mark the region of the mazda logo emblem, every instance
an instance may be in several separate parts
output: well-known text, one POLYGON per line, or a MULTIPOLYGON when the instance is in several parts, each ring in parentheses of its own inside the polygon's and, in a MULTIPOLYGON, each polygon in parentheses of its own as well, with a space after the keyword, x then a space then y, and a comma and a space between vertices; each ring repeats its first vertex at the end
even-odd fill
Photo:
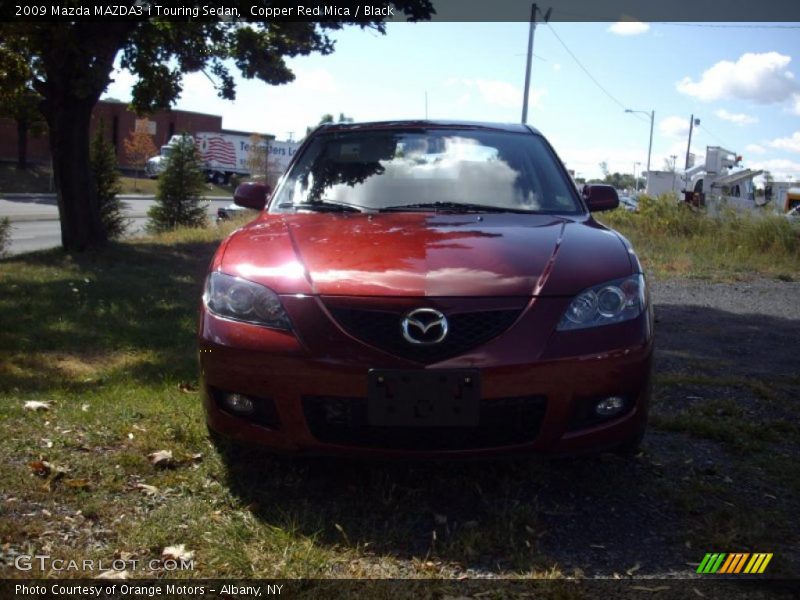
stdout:
POLYGON ((415 344, 427 345, 440 343, 444 340, 448 333, 448 323, 444 314, 437 310, 430 308, 419 308, 408 313, 401 322, 402 332, 404 339, 410 343, 415 344))

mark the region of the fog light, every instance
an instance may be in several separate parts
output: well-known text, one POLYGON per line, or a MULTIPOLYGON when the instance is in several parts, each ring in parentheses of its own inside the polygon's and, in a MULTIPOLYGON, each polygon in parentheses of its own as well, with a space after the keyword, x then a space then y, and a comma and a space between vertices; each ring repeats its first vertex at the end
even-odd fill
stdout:
POLYGON ((624 398, 616 396, 605 398, 597 402, 595 406, 595 413, 601 417, 608 417, 613 416, 621 412, 625 409, 626 403, 624 398))
POLYGON ((253 414, 255 407, 253 401, 245 395, 234 393, 224 395, 224 406, 237 415, 247 416, 253 414))

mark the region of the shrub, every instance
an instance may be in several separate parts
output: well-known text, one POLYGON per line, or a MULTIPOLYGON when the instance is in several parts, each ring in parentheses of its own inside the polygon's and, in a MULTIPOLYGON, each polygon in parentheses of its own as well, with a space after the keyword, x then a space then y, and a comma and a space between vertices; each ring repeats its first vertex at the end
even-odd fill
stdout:
POLYGON ((91 143, 90 152, 90 167, 100 210, 101 222, 108 238, 113 239, 121 237, 128 227, 129 221, 123 214, 125 206, 117 197, 121 190, 120 176, 117 168, 116 155, 113 145, 105 140, 102 122, 91 143))
POLYGON ((5 256, 9 242, 10 238, 11 223, 8 217, 3 217, 5 218, 0 219, 0 257, 5 256))
POLYGON ((166 162, 164 170, 159 178, 156 202, 148 212, 149 221, 148 228, 155 233, 171 230, 177 227, 205 227, 207 218, 207 203, 201 198, 205 188, 205 178, 197 152, 192 138, 184 134, 180 142, 175 144, 166 162))

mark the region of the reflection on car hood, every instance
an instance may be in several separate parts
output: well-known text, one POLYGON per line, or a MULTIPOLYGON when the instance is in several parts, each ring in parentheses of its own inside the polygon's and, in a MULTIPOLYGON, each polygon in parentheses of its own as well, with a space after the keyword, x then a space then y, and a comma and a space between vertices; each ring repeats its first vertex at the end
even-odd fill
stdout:
POLYGON ((572 295, 591 285, 630 274, 632 267, 627 250, 616 234, 583 217, 576 220, 554 215, 392 213, 379 215, 349 214, 268 215, 233 234, 226 248, 221 268, 225 272, 264 284, 280 293, 369 296, 495 296, 572 295))

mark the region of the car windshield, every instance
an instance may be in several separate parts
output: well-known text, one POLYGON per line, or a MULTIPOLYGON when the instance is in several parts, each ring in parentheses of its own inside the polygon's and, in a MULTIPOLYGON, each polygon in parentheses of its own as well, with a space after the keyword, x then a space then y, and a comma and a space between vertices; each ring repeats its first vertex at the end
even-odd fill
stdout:
POLYGON ((577 214, 582 212, 576 193, 553 153, 539 135, 481 130, 429 129, 408 131, 386 130, 333 132, 316 136, 287 175, 269 209, 274 212, 301 210, 329 210, 334 204, 369 211, 392 210, 503 211, 577 214))

